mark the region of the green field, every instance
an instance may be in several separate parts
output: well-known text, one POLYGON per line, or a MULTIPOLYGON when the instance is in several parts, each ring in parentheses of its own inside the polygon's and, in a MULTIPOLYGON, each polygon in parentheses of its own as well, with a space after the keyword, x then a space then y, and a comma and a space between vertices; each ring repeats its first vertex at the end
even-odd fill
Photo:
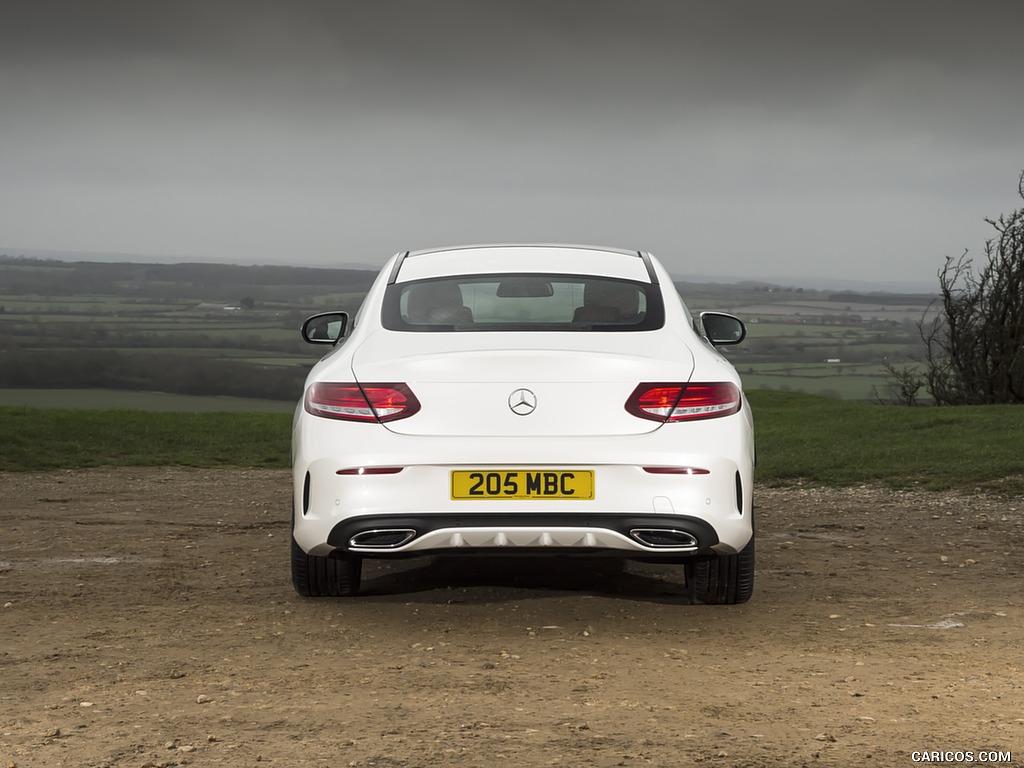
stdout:
POLYGON ((746 390, 771 390, 799 392, 851 400, 874 401, 879 393, 885 393, 886 373, 882 365, 874 363, 852 364, 795 364, 763 363, 747 365, 739 369, 746 390))
POLYGON ((37 471, 104 466, 149 466, 176 465, 205 467, 209 466, 286 467, 289 461, 290 415, 283 413, 170 412, 127 410, 74 410, 0 407, 0 471, 37 471))
POLYGON ((785 392, 750 392, 757 437, 758 477, 762 482, 781 483, 804 480, 814 483, 844 486, 878 482, 896 487, 955 488, 1000 490, 1019 495, 1024 493, 1024 455, 1020 448, 1020 437, 1024 432, 1024 408, 1012 405, 937 407, 905 407, 867 404, 785 392))
MULTIPOLYGON (((302 343, 298 330, 305 316, 330 309, 357 310, 375 273, 369 270, 319 269, 202 264, 89 264, 0 257, 0 387, 23 389, 104 388, 165 391, 193 395, 235 395, 286 399, 300 388, 305 373, 324 351, 302 343)), ((846 294, 791 287, 751 284, 677 283, 679 291, 694 314, 710 308, 732 312, 747 322, 748 336, 744 343, 725 352, 743 376, 747 390, 795 391, 866 402, 885 389, 884 362, 899 365, 920 357, 921 343, 915 324, 926 308, 929 297, 846 294)))
MULTIPOLYGON (((755 476, 759 484, 853 486, 876 483, 898 488, 959 489, 970 492, 980 489, 1019 496, 1024 495, 1024 460, 1020 448, 1020 435, 1024 433, 1024 408, 1015 406, 935 407, 910 408, 850 402, 795 393, 753 392, 750 396, 755 421, 758 463, 755 476)), ((288 467, 291 417, 289 413, 164 412, 155 410, 79 410, 44 407, 0 407, 0 470, 36 471, 97 466, 167 465, 288 467)), ((159 403, 155 395, 148 405, 159 403)))
POLYGON ((295 406, 294 402, 249 398, 218 396, 192 396, 169 393, 92 389, 88 390, 56 389, 33 390, 21 389, 0 389, 0 406, 42 409, 104 410, 117 409, 162 412, 221 412, 252 413, 256 412, 291 413, 295 406))

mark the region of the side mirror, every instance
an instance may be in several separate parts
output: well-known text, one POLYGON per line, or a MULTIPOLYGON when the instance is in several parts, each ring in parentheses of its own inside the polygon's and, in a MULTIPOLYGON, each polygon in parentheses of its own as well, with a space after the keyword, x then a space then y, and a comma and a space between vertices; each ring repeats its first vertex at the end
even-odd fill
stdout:
POLYGON ((348 329, 349 316, 347 312, 328 312, 311 316, 304 321, 301 330, 303 340, 311 344, 325 344, 334 345, 345 336, 348 329))
POLYGON ((732 345, 741 343, 746 337, 746 328, 742 321, 733 315, 717 312, 701 312, 700 317, 700 324, 706 338, 714 345, 732 345))

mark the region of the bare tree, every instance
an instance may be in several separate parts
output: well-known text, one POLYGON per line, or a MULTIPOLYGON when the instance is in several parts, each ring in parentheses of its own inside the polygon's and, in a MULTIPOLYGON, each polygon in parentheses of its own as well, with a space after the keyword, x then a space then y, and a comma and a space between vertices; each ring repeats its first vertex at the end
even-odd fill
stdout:
MULTIPOLYGON (((985 244, 986 261, 976 274, 966 251, 957 258, 948 257, 939 274, 941 307, 938 316, 930 323, 920 322, 919 328, 927 349, 924 364, 925 385, 937 405, 1013 403, 1024 402, 1024 207, 986 222, 997 231, 985 244)), ((1018 178, 1018 194, 1024 201, 1024 175, 1023 171, 1018 178)))
POLYGON ((926 378, 920 372, 917 364, 899 367, 887 361, 884 365, 886 376, 884 389, 880 390, 878 386, 872 387, 872 398, 875 403, 886 405, 897 405, 914 406, 919 404, 919 392, 926 383, 926 378))

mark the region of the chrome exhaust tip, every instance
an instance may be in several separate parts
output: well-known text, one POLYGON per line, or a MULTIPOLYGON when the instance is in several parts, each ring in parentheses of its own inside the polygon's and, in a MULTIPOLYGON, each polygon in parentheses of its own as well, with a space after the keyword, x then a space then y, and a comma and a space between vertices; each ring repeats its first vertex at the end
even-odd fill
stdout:
POLYGON ((677 529, 663 528, 634 528, 629 531, 630 536, 645 546, 652 548, 663 549, 669 548, 674 549, 685 549, 694 550, 698 549, 698 540, 691 534, 677 529))
POLYGON ((399 529, 377 529, 362 531, 352 536, 349 541, 349 548, 354 550, 363 549, 392 549, 400 547, 410 541, 418 535, 414 529, 404 528, 399 529))

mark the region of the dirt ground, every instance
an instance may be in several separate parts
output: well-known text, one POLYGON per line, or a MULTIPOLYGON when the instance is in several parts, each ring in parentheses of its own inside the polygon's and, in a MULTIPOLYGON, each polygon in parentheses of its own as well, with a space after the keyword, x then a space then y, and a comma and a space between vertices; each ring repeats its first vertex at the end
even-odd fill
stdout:
POLYGON ((754 599, 741 607, 685 605, 680 567, 534 559, 370 561, 364 574, 365 595, 354 599, 300 599, 289 585, 288 472, 157 468, 0 476, 0 768, 71 766, 586 766, 911 766, 921 761, 917 752, 966 752, 934 757, 1024 765, 1024 501, 1016 499, 877 490, 759 489, 757 578, 754 599))

